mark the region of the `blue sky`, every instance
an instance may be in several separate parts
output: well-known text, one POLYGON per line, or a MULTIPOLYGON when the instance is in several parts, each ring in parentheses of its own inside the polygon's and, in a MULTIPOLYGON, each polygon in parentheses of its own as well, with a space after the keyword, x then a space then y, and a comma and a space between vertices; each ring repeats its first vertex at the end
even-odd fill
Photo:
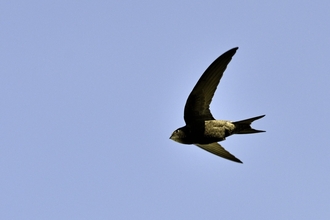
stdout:
POLYGON ((0 99, 0 219, 330 219, 330 148, 329 144, 330 18, 328 1, 243 1, 123 1, 1 1, 0 6, 0 99), (172 131, 184 125, 183 108, 190 91, 209 64, 222 53, 236 46, 240 47, 226 70, 211 104, 211 112, 217 119, 240 120, 264 114, 267 116, 253 124, 255 128, 268 131, 263 134, 230 136, 222 145, 245 163, 238 164, 215 156, 193 146, 179 144, 168 139, 172 131))

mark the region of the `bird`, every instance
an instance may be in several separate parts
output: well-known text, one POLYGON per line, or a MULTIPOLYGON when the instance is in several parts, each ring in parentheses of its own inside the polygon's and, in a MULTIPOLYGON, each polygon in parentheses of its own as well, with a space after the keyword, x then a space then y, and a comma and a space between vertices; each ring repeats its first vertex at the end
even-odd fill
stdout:
POLYGON ((204 150, 223 158, 239 163, 243 162, 223 148, 218 142, 224 141, 227 137, 236 134, 248 134, 266 132, 262 130, 256 130, 251 127, 252 122, 266 116, 264 115, 234 122, 226 120, 216 120, 212 115, 210 109, 210 104, 222 76, 232 58, 235 54, 238 48, 239 47, 235 47, 222 54, 206 69, 189 95, 184 108, 184 118, 186 125, 175 130, 170 137, 170 139, 182 144, 192 144, 197 146, 204 150))

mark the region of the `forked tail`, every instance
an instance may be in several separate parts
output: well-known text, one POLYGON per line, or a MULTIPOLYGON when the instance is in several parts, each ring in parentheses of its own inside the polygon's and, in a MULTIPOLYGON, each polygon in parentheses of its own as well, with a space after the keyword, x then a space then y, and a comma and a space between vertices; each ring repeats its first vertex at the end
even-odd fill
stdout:
POLYGON ((238 134, 247 134, 254 133, 265 132, 265 131, 253 129, 251 126, 251 124, 252 122, 261 118, 265 116, 266 115, 262 115, 262 116, 255 117, 239 121, 233 122, 234 126, 235 124, 235 129, 233 133, 238 134))

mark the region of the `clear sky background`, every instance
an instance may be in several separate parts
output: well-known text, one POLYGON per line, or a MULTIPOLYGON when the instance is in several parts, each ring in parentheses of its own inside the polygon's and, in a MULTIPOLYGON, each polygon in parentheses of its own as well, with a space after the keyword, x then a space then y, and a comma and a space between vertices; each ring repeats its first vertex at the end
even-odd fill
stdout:
POLYGON ((272 219, 330 219, 330 148, 329 144, 330 72, 330 2, 325 0, 319 1, 284 0, 276 1, 172 1, 13 1, 0 2, 0 99, 0 219, 272 219), (240 164, 220 158, 191 145, 182 145, 168 139, 173 130, 184 125, 183 110, 188 95, 203 72, 219 55, 236 46, 240 47, 225 72, 211 104, 211 112, 217 119, 240 120, 264 114, 267 116, 254 123, 255 128, 268 131, 260 134, 231 136, 221 144, 244 163, 240 164))

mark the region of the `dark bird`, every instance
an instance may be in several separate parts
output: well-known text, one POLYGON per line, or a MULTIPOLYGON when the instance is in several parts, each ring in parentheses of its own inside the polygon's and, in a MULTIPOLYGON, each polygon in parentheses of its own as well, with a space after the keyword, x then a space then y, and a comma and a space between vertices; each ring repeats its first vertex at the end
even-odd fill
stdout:
POLYGON ((250 126, 252 122, 265 116, 264 115, 234 122, 225 120, 215 120, 210 111, 209 106, 218 84, 228 64, 236 52, 238 46, 226 52, 216 59, 205 71, 191 92, 187 100, 184 111, 184 118, 186 125, 174 131, 171 136, 170 139, 183 144, 193 144, 211 153, 229 160, 242 163, 239 159, 224 149, 218 142, 223 141, 227 137, 234 134, 247 134, 263 132, 263 131, 254 129, 250 126))

